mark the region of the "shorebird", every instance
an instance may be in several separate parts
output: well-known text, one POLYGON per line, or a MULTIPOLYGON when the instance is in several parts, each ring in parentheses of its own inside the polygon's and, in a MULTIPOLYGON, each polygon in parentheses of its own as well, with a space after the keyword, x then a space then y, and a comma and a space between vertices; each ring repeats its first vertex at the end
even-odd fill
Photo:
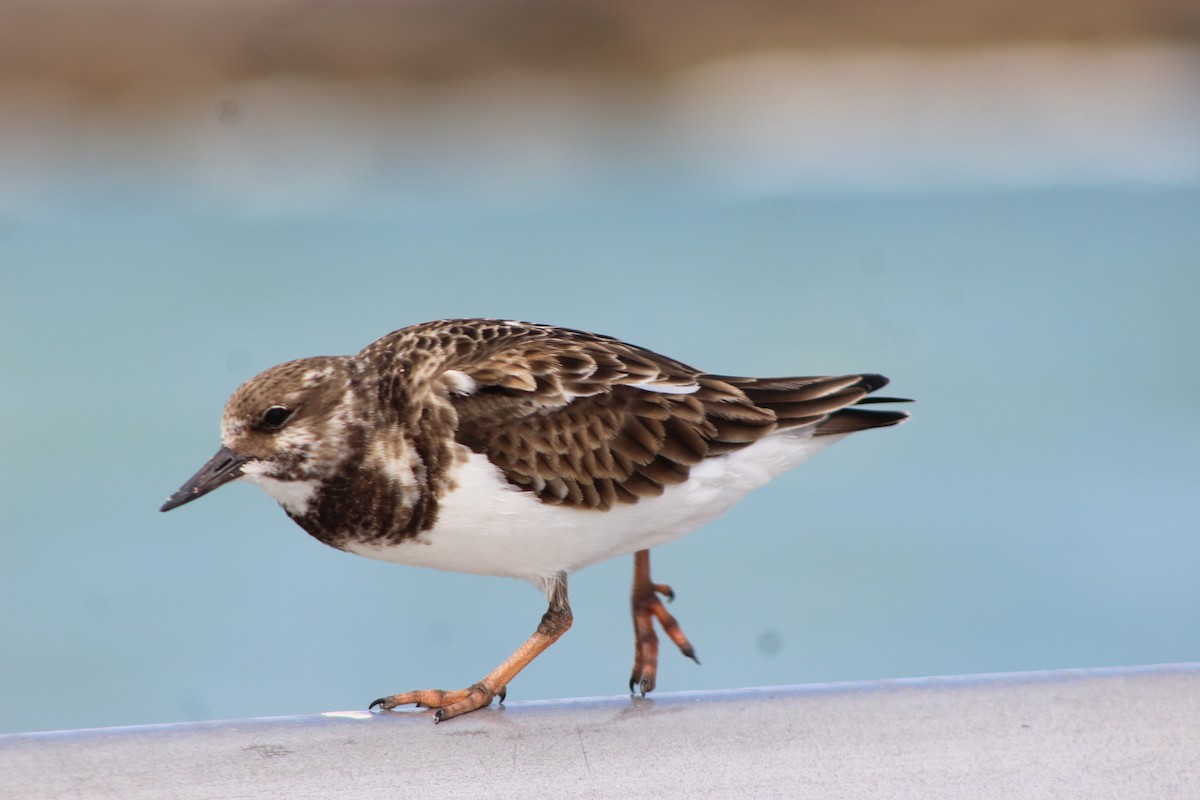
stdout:
POLYGON ((377 699, 370 708, 414 704, 435 709, 435 722, 503 701, 509 681, 572 626, 566 583, 570 574, 605 559, 634 554, 632 612, 636 642, 630 691, 649 693, 656 686, 658 662, 657 622, 686 657, 696 652, 661 600, 674 592, 651 579, 649 549, 676 539, 721 515, 751 491, 852 432, 897 424, 908 417, 904 412, 861 408, 864 404, 902 401, 869 395, 888 383, 881 374, 761 378, 710 374, 643 348, 606 336, 547 325, 485 319, 454 319, 417 324, 388 334, 353 356, 303 358, 272 367, 238 387, 224 408, 219 452, 161 506, 166 512, 239 478, 262 486, 305 531, 332 547, 376 559, 443 570, 521 578, 543 591, 549 604, 534 634, 485 678, 463 690, 414 690, 377 699))

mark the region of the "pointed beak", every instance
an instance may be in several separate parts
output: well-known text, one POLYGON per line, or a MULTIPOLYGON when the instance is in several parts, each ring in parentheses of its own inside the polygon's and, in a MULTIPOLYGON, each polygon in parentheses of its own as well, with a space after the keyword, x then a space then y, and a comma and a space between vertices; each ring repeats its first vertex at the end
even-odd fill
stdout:
POLYGON ((174 493, 167 500, 159 510, 164 512, 171 510, 202 496, 241 476, 243 465, 251 458, 239 455, 223 445, 212 458, 193 476, 174 493))

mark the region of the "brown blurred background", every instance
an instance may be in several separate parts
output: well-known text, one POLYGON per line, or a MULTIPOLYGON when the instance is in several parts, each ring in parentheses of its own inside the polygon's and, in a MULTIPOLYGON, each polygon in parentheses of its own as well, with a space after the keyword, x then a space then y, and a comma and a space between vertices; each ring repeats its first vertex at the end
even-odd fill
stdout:
POLYGON ((1107 44, 1147 40, 1194 41, 1200 36, 1200 5, 1193 0, 1099 0, 1095 2, 1046 2, 1042 0, 914 0, 909 2, 820 0, 724 2, 717 0, 638 2, 558 2, 539 0, 421 2, 370 0, 217 0, 213 2, 173 2, 169 0, 8 0, 0 5, 0 81, 43 80, 63 82, 102 97, 134 88, 156 93, 186 91, 189 86, 256 79, 290 73, 349 81, 382 80, 413 84, 445 81, 510 70, 566 72, 638 80, 651 79, 715 59, 746 51, 872 47, 957 48, 1008 42, 1107 44))

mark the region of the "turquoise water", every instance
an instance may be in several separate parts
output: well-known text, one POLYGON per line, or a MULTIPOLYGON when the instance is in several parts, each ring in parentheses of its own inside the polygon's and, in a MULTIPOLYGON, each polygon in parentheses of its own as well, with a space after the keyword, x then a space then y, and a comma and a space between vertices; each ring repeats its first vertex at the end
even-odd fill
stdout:
MULTIPOLYGON (((254 487, 234 486, 165 516, 156 507, 216 449, 220 406, 237 383, 282 359, 354 351, 388 331, 422 319, 477 315, 525 318, 612 333, 716 372, 762 374, 881 371, 895 380, 889 392, 918 399, 910 425, 858 435, 776 482, 706 529, 656 552, 655 575, 677 589, 676 612, 704 665, 664 653, 661 690, 1200 659, 1200 370, 1200 187, 782 194, 754 199, 625 176, 569 201, 432 205, 386 213, 351 198, 319 213, 264 216, 192 204, 149 179, 96 173, 54 213, 10 211, 0 228, 2 365, 0 447, 0 730, 64 728, 359 708, 381 694, 426 687, 456 688, 478 679, 531 632, 544 607, 535 589, 513 581, 421 571, 344 555, 313 542, 254 487)), ((576 627, 510 686, 511 699, 622 693, 633 657, 626 598, 631 564, 623 558, 580 573, 571 584, 576 627)))

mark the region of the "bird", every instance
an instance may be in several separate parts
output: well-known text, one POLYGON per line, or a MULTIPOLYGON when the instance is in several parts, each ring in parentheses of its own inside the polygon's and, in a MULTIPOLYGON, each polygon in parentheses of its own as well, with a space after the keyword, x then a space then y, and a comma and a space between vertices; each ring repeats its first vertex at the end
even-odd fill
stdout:
POLYGON ((524 579, 542 591, 548 606, 534 633, 511 656, 475 684, 460 690, 415 690, 378 698, 369 707, 390 710, 407 704, 432 709, 435 723, 504 701, 510 680, 572 627, 567 588, 570 575, 597 562, 633 554, 631 605, 635 645, 630 691, 644 696, 657 686, 659 645, 656 623, 684 655, 698 661, 694 647, 662 602, 675 598, 672 588, 651 578, 650 551, 716 519, 750 492, 852 432, 903 423, 908 413, 861 406, 907 400, 872 395, 889 381, 879 374, 761 378, 712 374, 616 338, 565 327, 495 319, 447 319, 411 325, 385 335, 353 356, 308 357, 271 367, 237 387, 224 407, 219 451, 162 504, 161 511, 173 510, 235 480, 258 484, 303 530, 329 546, 365 557, 440 570, 524 579))

